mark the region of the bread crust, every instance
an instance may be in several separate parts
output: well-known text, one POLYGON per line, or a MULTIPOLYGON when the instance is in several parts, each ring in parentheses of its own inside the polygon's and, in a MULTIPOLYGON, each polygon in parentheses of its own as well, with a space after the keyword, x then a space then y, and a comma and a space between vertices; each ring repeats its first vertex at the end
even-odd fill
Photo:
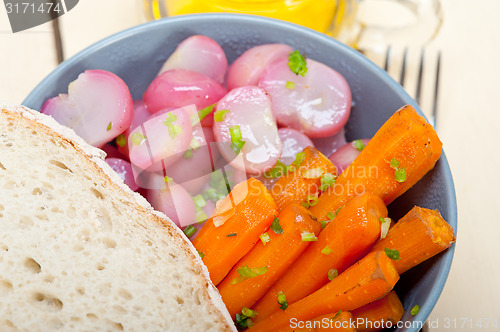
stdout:
POLYGON ((150 223, 165 228, 175 242, 178 249, 192 261, 192 268, 202 277, 203 285, 203 299, 213 306, 213 311, 224 326, 223 331, 237 331, 217 289, 210 280, 209 273, 194 247, 182 231, 166 216, 162 213, 153 209, 147 200, 139 194, 132 191, 104 160, 106 153, 100 149, 90 146, 71 129, 58 124, 53 118, 23 106, 0 104, 0 116, 17 123, 22 123, 51 137, 60 143, 73 148, 74 152, 83 156, 87 163, 87 167, 95 170, 113 190, 118 192, 127 197, 125 204, 133 204, 134 208, 146 217, 150 223))

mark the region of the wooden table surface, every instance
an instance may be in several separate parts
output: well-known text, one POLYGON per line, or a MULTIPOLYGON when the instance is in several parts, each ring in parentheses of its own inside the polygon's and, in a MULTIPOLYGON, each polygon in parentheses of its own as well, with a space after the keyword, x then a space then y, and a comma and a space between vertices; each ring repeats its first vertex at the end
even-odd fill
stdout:
MULTIPOLYGON (((486 319, 500 320, 499 298, 500 294, 500 212, 500 153, 497 145, 500 140, 500 110, 496 103, 500 92, 500 67, 499 63, 500 41, 500 1, 496 0, 442 0, 444 12, 444 23, 438 36, 427 48, 429 58, 433 58, 438 50, 442 50, 442 60, 439 107, 439 133, 452 169, 457 192, 459 216, 458 236, 454 261, 446 286, 430 318, 430 331, 498 331, 500 328, 485 327, 486 319)), ((0 7, 0 99, 12 103, 21 103, 34 86, 57 66, 51 23, 12 35, 5 10, 0 7)), ((143 22, 139 1, 127 0, 85 0, 59 19, 66 58, 99 40, 116 32, 143 22)), ((407 82, 414 81, 417 74, 417 60, 407 71, 407 82)), ((421 105, 424 112, 431 108, 431 98, 423 99, 421 105)), ((394 78, 398 78, 398 71, 389 71, 394 78)), ((432 75, 426 73, 423 79, 430 79, 432 75)), ((415 94, 409 83, 410 95, 415 94)), ((431 83, 424 86, 430 90, 431 83)))

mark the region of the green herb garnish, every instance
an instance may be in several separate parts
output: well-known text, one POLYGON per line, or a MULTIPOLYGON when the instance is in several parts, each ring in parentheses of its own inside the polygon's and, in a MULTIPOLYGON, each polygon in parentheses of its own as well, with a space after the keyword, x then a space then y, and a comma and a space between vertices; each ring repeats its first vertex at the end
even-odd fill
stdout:
POLYGON ((219 110, 214 113, 214 121, 216 122, 220 122, 224 121, 226 114, 230 112, 229 110, 219 110))
POLYGON ((328 272, 328 280, 330 281, 334 279, 334 278, 338 276, 338 271, 335 269, 330 269, 328 272))
POLYGON ((336 177, 333 174, 329 173, 324 173, 321 177, 321 182, 319 188, 321 191, 325 191, 331 186, 335 183, 336 179, 335 181, 336 177))
POLYGON ((324 174, 324 170, 322 168, 318 167, 316 168, 308 169, 302 172, 302 177, 308 179, 315 179, 319 178, 324 174))
POLYGON ((125 147, 127 143, 127 140, 124 134, 121 134, 116 137, 116 144, 120 147, 125 147))
POLYGON ((328 248, 328 245, 324 247, 321 251, 322 254, 326 255, 330 255, 333 251, 329 246, 328 248))
POLYGON ((284 163, 279 160, 277 160, 277 161, 273 168, 263 174, 265 178, 272 178, 272 179, 287 175, 288 171, 287 167, 284 163))
POLYGON ((108 131, 110 131, 112 128, 112 122, 110 121, 106 129, 108 131))
POLYGON ((419 312, 419 305, 415 305, 411 310, 411 314, 414 316, 416 316, 419 312))
POLYGON ((362 151, 365 147, 365 144, 360 140, 354 140, 352 143, 352 144, 358 151, 362 151))
POLYGON ((241 267, 236 270, 237 272, 240 276, 232 280, 231 283, 233 285, 248 279, 251 278, 261 275, 265 274, 267 271, 268 267, 266 266, 258 268, 255 268, 251 269, 246 265, 241 267))
POLYGON ((295 83, 290 81, 287 81, 285 87, 289 89, 294 89, 295 87, 295 83))
POLYGON ((205 256, 204 253, 198 250, 197 251, 199 255, 201 259, 202 258, 205 256))
POLYGON ((141 145, 146 139, 146 137, 142 134, 138 132, 134 132, 133 134, 132 132, 131 139, 132 143, 136 145, 141 145))
POLYGON ((400 254, 398 250, 394 249, 385 248, 384 251, 387 256, 391 259, 395 261, 399 261, 400 259, 400 254))
POLYGON ((318 238, 316 237, 314 233, 304 231, 304 232, 301 233, 301 237, 302 241, 307 242, 318 241, 318 238))
POLYGON ((232 234, 227 234, 226 237, 233 237, 237 236, 237 233, 230 233, 232 234))
POLYGON ((252 319, 253 317, 254 319, 257 314, 257 312, 245 307, 243 307, 241 313, 237 313, 235 322, 238 329, 243 330, 253 326, 253 322, 252 319))
POLYGON ((286 310, 288 307, 287 300, 284 292, 282 291, 277 292, 278 304, 280 304, 280 309, 282 310, 286 310))
POLYGON ((334 320, 339 317, 342 312, 342 309, 338 311, 335 315, 336 316, 333 316, 331 320, 334 320))
POLYGON ((240 126, 236 125, 235 125, 230 127, 229 128, 231 140, 231 148, 236 155, 239 154, 245 143, 244 139, 243 141, 240 126))
POLYGON ((297 75, 305 76, 307 72, 307 63, 305 59, 305 56, 300 54, 301 53, 297 50, 296 50, 289 54, 288 59, 288 65, 291 71, 297 75))
POLYGON ((326 216, 327 216, 327 217, 330 221, 334 219, 336 216, 336 214, 331 211, 329 212, 328 212, 326 216))
POLYGON ((270 237, 267 232, 265 233, 264 233, 260 235, 259 236, 259 237, 262 242, 264 246, 265 244, 266 246, 267 242, 271 241, 270 237))
POLYGON ((191 117, 191 122, 192 126, 196 125, 197 124, 203 120, 206 116, 212 112, 215 105, 216 104, 212 104, 203 109, 198 111, 195 115, 191 117))
POLYGON ((283 229, 280 224, 280 220, 275 216, 274 215, 274 219, 270 227, 270 228, 274 233, 279 234, 283 234, 283 229))
POLYGON ((169 177, 170 176, 165 176, 164 178, 164 182, 167 183, 171 183, 173 182, 173 178, 169 177))
POLYGON ((195 202, 195 207, 200 208, 205 207, 207 204, 206 199, 205 201, 204 197, 200 194, 193 197, 194 204, 195 202))
POLYGON ((390 167, 394 169, 395 171, 395 180, 398 182, 402 182, 406 181, 407 177, 405 168, 401 167, 399 167, 399 161, 394 158, 392 158, 390 162, 390 167))
POLYGON ((185 235, 189 238, 194 235, 194 232, 195 234, 197 230, 194 226, 190 225, 186 227, 183 231, 185 235))
POLYGON ((390 218, 386 218, 380 217, 379 219, 381 222, 381 237, 379 238, 383 239, 386 237, 390 227, 391 221, 391 219, 390 218))
POLYGON ((168 113, 167 117, 163 123, 168 128, 169 134, 172 139, 176 137, 178 134, 182 133, 182 129, 179 125, 175 124, 174 124, 176 120, 177 122, 177 117, 178 116, 173 113, 168 113))

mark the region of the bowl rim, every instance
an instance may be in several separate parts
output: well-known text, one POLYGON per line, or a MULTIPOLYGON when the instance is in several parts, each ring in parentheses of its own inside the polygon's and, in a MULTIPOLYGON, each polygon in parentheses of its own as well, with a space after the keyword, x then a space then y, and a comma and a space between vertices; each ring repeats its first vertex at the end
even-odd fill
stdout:
MULTIPOLYGON (((292 23, 280 20, 248 14, 222 13, 208 13, 200 14, 181 15, 148 22, 117 32, 83 49, 60 64, 39 83, 33 89, 21 104, 30 106, 37 97, 36 93, 39 88, 81 59, 104 47, 139 33, 163 26, 168 26, 173 23, 195 24, 200 21, 207 21, 222 20, 236 24, 241 22, 266 25, 270 27, 279 27, 313 37, 329 44, 334 44, 341 50, 365 65, 366 69, 371 70, 387 84, 403 99, 413 106, 420 115, 427 119, 416 102, 409 95, 400 84, 395 81, 391 76, 361 53, 327 35, 305 27, 292 23)), ((420 304, 420 311, 412 320, 419 321, 423 324, 427 319, 434 308, 443 290, 451 269, 455 248, 455 243, 443 253, 441 258, 444 269, 439 271, 436 280, 426 301, 420 304)), ((449 185, 449 190, 444 198, 449 204, 448 218, 447 222, 451 225, 457 237, 457 223, 458 219, 456 193, 450 166, 443 149, 439 162, 443 164, 444 176, 449 185)))

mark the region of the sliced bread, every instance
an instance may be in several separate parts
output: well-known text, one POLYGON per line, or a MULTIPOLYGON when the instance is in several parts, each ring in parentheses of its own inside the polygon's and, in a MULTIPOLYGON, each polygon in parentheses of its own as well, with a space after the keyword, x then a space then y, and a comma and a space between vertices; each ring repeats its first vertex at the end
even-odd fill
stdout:
POLYGON ((88 145, 71 130, 57 124, 52 118, 21 106, 15 107, 0 104, 0 331, 202 331, 234 331, 235 327, 197 252, 181 231, 164 215, 153 210, 143 197, 131 191, 103 160, 104 152, 88 145))

